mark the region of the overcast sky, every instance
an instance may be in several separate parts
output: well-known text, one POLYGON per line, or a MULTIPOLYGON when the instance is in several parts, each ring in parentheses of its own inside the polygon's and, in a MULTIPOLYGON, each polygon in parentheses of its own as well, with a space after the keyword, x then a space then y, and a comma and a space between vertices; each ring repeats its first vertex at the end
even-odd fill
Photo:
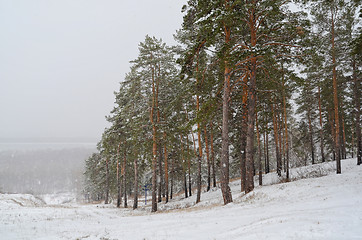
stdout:
POLYGON ((139 42, 143 41, 146 34, 160 38, 170 44, 174 44, 172 35, 180 28, 182 21, 181 7, 187 0, 30 0, 0 0, 0 138, 86 138, 99 139, 107 124, 105 119, 114 105, 114 91, 118 90, 120 83, 129 69, 129 61, 137 57, 139 42))

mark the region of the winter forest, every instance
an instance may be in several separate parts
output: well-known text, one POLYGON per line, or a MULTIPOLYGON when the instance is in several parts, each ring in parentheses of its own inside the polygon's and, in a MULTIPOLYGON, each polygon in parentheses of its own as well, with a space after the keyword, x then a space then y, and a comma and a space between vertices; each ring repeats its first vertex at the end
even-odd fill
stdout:
POLYGON ((361 113, 362 39, 362 5, 360 0, 230 0, 137 1, 99 0, 28 1, 24 0, 0 1, 0 28, 4 38, 0 37, 1 112, 0 127, 0 238, 7 240, 19 239, 178 240, 261 240, 299 239, 316 240, 362 239, 362 170, 361 113))
POLYGON ((356 158, 355 164, 360 165, 362 161, 360 118, 362 54, 361 6, 359 1, 332 0, 294 1, 277 1, 243 0, 231 1, 189 0, 182 9, 184 16, 182 25, 174 35, 177 45, 169 46, 156 36, 147 36, 139 45, 138 57, 130 60, 130 68, 115 94, 114 108, 107 117, 110 127, 105 130, 98 144, 98 151, 86 160, 84 193, 89 201, 102 201, 125 207, 132 200, 134 209, 138 208, 139 198, 148 190, 152 204, 151 211, 156 212, 161 201, 165 203, 180 195, 186 198, 196 195, 196 204, 201 202, 201 195, 218 187, 222 191, 218 197, 226 205, 233 202, 230 184, 236 181, 240 184, 239 193, 251 194, 257 185, 263 185, 263 175, 275 172, 280 182, 294 181, 289 169, 332 161, 335 174, 342 174, 343 159, 356 158))

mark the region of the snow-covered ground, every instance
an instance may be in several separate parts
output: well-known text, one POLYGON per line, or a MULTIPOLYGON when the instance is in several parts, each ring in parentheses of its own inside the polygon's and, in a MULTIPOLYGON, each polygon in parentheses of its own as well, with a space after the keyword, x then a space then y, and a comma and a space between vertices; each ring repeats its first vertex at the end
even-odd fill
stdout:
POLYGON ((195 195, 187 199, 175 199, 167 204, 160 204, 158 213, 151 214, 149 206, 144 207, 140 201, 140 209, 134 211, 130 209, 118 209, 111 205, 87 205, 77 204, 71 201, 55 201, 52 196, 43 196, 43 199, 28 195, 12 195, 4 194, 0 195, 0 239, 136 239, 143 240, 158 239, 226 239, 362 239, 362 166, 356 166, 356 159, 342 160, 342 174, 336 175, 334 171, 334 162, 295 169, 290 173, 294 179, 301 179, 289 183, 271 184, 278 182, 278 178, 274 174, 269 174, 263 179, 267 186, 258 187, 251 193, 247 195, 241 194, 239 180, 230 184, 233 192, 234 203, 222 206, 220 189, 214 189, 210 192, 202 194, 200 204, 194 205, 195 195), (324 175, 318 178, 311 178, 319 175, 324 175))

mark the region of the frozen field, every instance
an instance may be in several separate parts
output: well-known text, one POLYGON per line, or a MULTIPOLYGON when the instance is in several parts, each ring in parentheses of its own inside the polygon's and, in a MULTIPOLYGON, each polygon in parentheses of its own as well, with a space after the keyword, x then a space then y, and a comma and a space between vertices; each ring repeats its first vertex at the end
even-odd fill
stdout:
POLYGON ((302 179, 287 183, 275 184, 279 179, 273 174, 268 174, 264 180, 267 186, 256 187, 255 191, 247 195, 241 194, 239 181, 235 181, 231 185, 233 193, 234 203, 225 206, 221 204, 222 197, 219 189, 213 189, 208 193, 203 193, 201 197, 202 203, 194 205, 195 195, 188 199, 174 200, 167 204, 159 204, 159 213, 151 214, 150 207, 140 203, 140 209, 134 211, 130 209, 118 209, 111 205, 83 205, 75 203, 68 199, 56 199, 56 196, 45 196, 38 198, 31 195, 14 195, 0 194, 0 239, 137 239, 141 240, 162 239, 223 239, 227 240, 240 239, 362 239, 362 166, 356 166, 356 159, 342 160, 342 175, 336 175, 334 171, 334 163, 329 163, 292 170, 292 177, 302 179), (316 178, 307 178, 322 174, 326 176, 316 178))

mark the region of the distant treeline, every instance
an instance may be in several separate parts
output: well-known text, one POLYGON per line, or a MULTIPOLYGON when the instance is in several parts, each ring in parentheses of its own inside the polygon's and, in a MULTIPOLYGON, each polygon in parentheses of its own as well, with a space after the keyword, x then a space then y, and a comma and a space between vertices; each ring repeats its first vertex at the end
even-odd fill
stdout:
POLYGON ((90 148, 74 148, 67 149, 19 150, 0 151, 0 192, 5 193, 21 193, 42 194, 59 192, 80 191, 83 180, 84 159, 87 158, 94 149, 90 148))

